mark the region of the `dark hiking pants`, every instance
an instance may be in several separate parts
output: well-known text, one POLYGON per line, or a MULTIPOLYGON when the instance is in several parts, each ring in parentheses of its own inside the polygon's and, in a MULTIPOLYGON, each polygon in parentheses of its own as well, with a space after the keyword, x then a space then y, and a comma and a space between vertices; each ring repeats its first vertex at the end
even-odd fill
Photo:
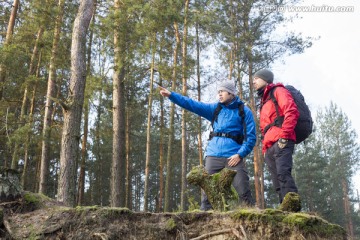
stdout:
POLYGON ((291 174, 293 162, 292 156, 294 149, 295 142, 289 140, 287 144, 283 149, 279 148, 278 143, 274 143, 266 152, 265 157, 265 161, 268 167, 273 184, 275 189, 279 196, 280 204, 285 196, 288 192, 298 192, 295 182, 291 174))
MULTIPOLYGON (((254 204, 251 193, 249 183, 249 179, 247 171, 245 165, 245 159, 241 160, 237 165, 233 167, 228 167, 228 158, 211 157, 207 156, 205 160, 205 169, 209 174, 213 174, 219 172, 224 168, 228 168, 232 170, 236 170, 237 172, 234 178, 232 183, 239 196, 239 200, 250 206, 254 204)), ((208 210, 212 208, 204 191, 202 191, 202 195, 201 210, 208 210)))

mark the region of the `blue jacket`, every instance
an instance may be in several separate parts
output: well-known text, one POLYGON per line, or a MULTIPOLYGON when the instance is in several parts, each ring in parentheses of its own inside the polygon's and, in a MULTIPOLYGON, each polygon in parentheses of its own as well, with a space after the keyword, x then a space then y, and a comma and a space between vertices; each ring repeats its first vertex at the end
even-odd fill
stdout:
MULTIPOLYGON (((244 108, 247 133, 247 137, 241 145, 229 138, 225 137, 213 137, 209 142, 206 149, 205 156, 221 157, 225 157, 227 158, 237 153, 242 157, 246 157, 252 150, 256 142, 256 133, 255 124, 251 110, 246 105, 244 108)), ((228 133, 232 135, 238 135, 243 134, 243 126, 241 117, 239 115, 239 104, 243 102, 237 97, 227 106, 221 103, 222 107, 217 119, 214 123, 214 132, 228 133)), ((171 92, 169 99, 174 103, 210 121, 212 121, 216 107, 217 107, 218 103, 205 103, 196 101, 175 92, 171 92)))

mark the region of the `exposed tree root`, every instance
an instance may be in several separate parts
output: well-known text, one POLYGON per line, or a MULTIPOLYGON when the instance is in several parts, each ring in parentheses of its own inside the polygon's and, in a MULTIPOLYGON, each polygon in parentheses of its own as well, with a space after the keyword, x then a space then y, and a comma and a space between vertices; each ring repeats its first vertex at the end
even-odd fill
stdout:
POLYGON ((108 240, 108 236, 104 233, 94 233, 93 236, 98 237, 102 240, 108 240))
POLYGON ((195 238, 190 239, 193 240, 200 240, 207 239, 211 237, 219 235, 232 233, 238 239, 243 240, 247 240, 247 238, 244 230, 242 226, 240 226, 243 236, 241 236, 239 231, 234 228, 220 230, 207 233, 202 235, 195 238))

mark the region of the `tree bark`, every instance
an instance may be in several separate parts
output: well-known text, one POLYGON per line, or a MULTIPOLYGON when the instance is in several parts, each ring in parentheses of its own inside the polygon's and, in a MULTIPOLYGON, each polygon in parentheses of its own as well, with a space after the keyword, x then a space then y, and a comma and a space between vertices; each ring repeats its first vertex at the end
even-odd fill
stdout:
MULTIPOLYGON (((174 123, 175 107, 174 103, 171 103, 170 116, 169 135, 168 146, 167 155, 166 172, 165 193, 165 198, 164 211, 167 212, 170 210, 170 187, 172 179, 171 174, 172 168, 172 164, 171 160, 172 156, 172 150, 174 139, 174 123)), ((176 40, 176 44, 174 49, 173 56, 174 59, 173 66, 172 85, 171 90, 174 91, 176 90, 176 78, 177 70, 176 72, 177 67, 178 49, 180 45, 180 40, 178 26, 177 22, 174 22, 174 28, 175 32, 174 32, 176 40)))
MULTIPOLYGON (((187 133, 186 128, 187 116, 187 112, 183 107, 182 112, 182 121, 181 125, 182 129, 182 164, 181 187, 181 210, 185 211, 186 205, 186 198, 187 182, 186 178, 187 170, 187 143, 186 139, 187 133)), ((189 0, 185 0, 184 19, 183 43, 182 48, 182 85, 183 83, 182 95, 187 95, 187 39, 188 25, 187 21, 188 21, 187 15, 189 7, 189 0)))
MULTIPOLYGON (((83 131, 84 131, 83 135, 81 151, 81 159, 79 175, 78 186, 77 204, 80 206, 83 205, 84 201, 85 181, 85 170, 87 154, 87 144, 88 136, 89 114, 89 97, 91 96, 85 96, 84 109, 84 124, 83 131)), ((91 30, 90 33, 88 46, 87 51, 87 67, 86 65, 87 76, 91 76, 91 62, 92 58, 91 55, 92 51, 93 35, 93 30, 91 30)), ((95 22, 96 2, 96 0, 94 0, 94 13, 92 17, 92 23, 94 26, 95 22)))
MULTIPOLYGON (((197 69, 196 67, 197 81, 197 85, 198 101, 201 101, 201 85, 200 66, 200 49, 199 30, 199 24, 200 23, 196 22, 196 63, 197 69)), ((199 164, 202 165, 203 165, 203 159, 202 140, 202 119, 199 115, 198 120, 198 146, 199 164)))
POLYGON ((147 129, 146 133, 147 137, 146 142, 146 151, 145 170, 145 174, 144 193, 144 212, 148 211, 148 202, 149 182, 149 169, 150 161, 151 141, 151 126, 152 106, 153 85, 154 75, 154 67, 155 49, 156 49, 155 45, 155 41, 154 42, 153 40, 154 47, 153 45, 152 52, 151 72, 150 81, 150 90, 148 98, 148 106, 147 125, 147 129))
POLYGON ((341 181, 342 188, 343 192, 343 198, 344 210, 346 222, 346 226, 347 232, 350 237, 350 239, 355 239, 354 236, 354 230, 353 223, 351 215, 351 209, 350 205, 351 205, 349 198, 348 189, 348 184, 345 178, 344 177, 341 181))
MULTIPOLYGON (((115 62, 113 78, 113 150, 111 174, 111 183, 110 181, 111 188, 110 205, 113 207, 117 207, 124 206, 125 202, 125 156, 125 110, 125 102, 124 75, 125 75, 123 51, 124 51, 123 43, 119 32, 116 28, 114 31, 114 62, 115 62)), ((114 3, 115 11, 119 12, 123 3, 119 0, 115 0, 114 3)), ((121 27, 121 22, 116 25, 121 27)))
MULTIPOLYGON (((17 10, 19 5, 19 1, 15 0, 14 3, 11 15, 5 41, 5 45, 9 44, 11 40, 13 34, 13 30, 17 13, 17 10)), ((19 142, 15 142, 13 155, 12 158, 11 168, 13 169, 17 169, 18 167, 19 152, 18 154, 19 147, 19 142)), ((20 125, 24 124, 25 107, 27 102, 27 86, 24 91, 24 95, 23 102, 20 115, 20 125)), ((31 72, 32 61, 34 61, 34 53, 37 49, 35 44, 35 46, 31 60, 30 66, 30 70, 31 72)), ((5 75, 2 75, 1 70, 1 65, 0 68, 0 76, 4 76, 4 80, 3 78, 0 82, 5 82, 5 75)), ((38 40, 36 40, 37 44, 38 40)))
MULTIPOLYGON (((261 148, 259 147, 259 143, 257 138, 257 142, 253 150, 254 152, 254 173, 255 187, 256 205, 260 208, 265 208, 264 193, 263 164, 263 160, 261 152, 261 148)), ((248 62, 249 69, 248 72, 249 77, 250 101, 250 107, 252 111, 254 118, 257 119, 257 112, 254 93, 252 81, 253 79, 252 72, 253 74, 253 64, 254 64, 252 52, 253 44, 250 40, 246 40, 246 48, 245 52, 248 62)), ((249 17, 249 12, 245 11, 243 16, 244 20, 244 27, 245 35, 251 33, 248 21, 249 17)), ((258 136, 259 130, 259 122, 256 120, 256 132, 257 132, 256 136, 258 136)))
MULTIPOLYGON (((44 31, 44 27, 40 27, 39 31, 38 32, 30 63, 29 72, 29 76, 33 76, 35 73, 36 81, 33 87, 31 100, 30 103, 30 108, 28 118, 28 123, 27 123, 30 128, 30 130, 27 132, 25 141, 24 146, 24 165, 21 180, 24 189, 26 189, 25 184, 26 186, 26 177, 28 169, 28 161, 29 161, 28 157, 29 145, 31 137, 31 132, 31 128, 33 124, 33 115, 35 104, 35 98, 37 86, 38 78, 38 70, 40 66, 41 55, 40 53, 37 59, 38 65, 37 63, 37 68, 34 67, 35 63, 35 59, 38 54, 39 50, 39 41, 41 38, 44 31)), ((24 92, 24 95, 22 108, 21 113, 25 112, 25 107, 27 99, 28 84, 26 84, 26 88, 24 92)))
POLYGON ((59 0, 58 5, 59 12, 56 20, 54 33, 54 37, 52 46, 51 55, 49 66, 49 73, 47 89, 46 98, 44 118, 42 135, 41 160, 40 170, 39 189, 39 193, 47 194, 47 185, 46 185, 49 172, 49 150, 51 130, 51 118, 53 110, 53 102, 52 98, 54 97, 56 85, 56 68, 55 64, 57 56, 58 50, 58 46, 60 38, 61 31, 61 27, 63 20, 63 16, 65 0, 59 0))
MULTIPOLYGON (((159 197, 157 210, 158 212, 162 212, 163 208, 164 188, 164 130, 165 126, 164 121, 164 99, 160 97, 160 136, 159 155, 159 197)), ((162 80, 160 76, 160 83, 162 86, 162 80)))
MULTIPOLYGON (((253 150, 254 152, 254 177, 255 187, 256 205, 260 208, 264 209, 265 207, 264 194, 264 184, 263 165, 263 161, 261 149, 259 146, 259 143, 257 138, 257 142, 253 150)), ((259 123, 257 119, 256 110, 255 98, 253 89, 252 80, 252 74, 253 70, 252 65, 253 64, 251 54, 252 53, 248 52, 249 62, 249 77, 250 99, 250 107, 252 111, 256 124, 256 132, 257 132, 256 136, 260 135, 259 134, 259 123)))
POLYGON ((131 167, 130 148, 131 144, 130 131, 131 127, 130 116, 130 112, 129 107, 127 104, 126 111, 126 158, 126 180, 125 184, 126 190, 126 196, 125 207, 129 209, 132 209, 132 204, 131 177, 131 167))
POLYGON ((86 36, 93 12, 94 8, 94 0, 81 0, 77 16, 74 22, 72 37, 71 54, 71 75, 68 100, 69 105, 63 106, 64 114, 64 123, 62 135, 60 159, 60 170, 58 188, 57 200, 68 206, 73 206, 75 198, 75 167, 78 151, 78 146, 80 139, 80 133, 81 117, 84 100, 84 94, 86 82, 86 36))
MULTIPOLYGON (((18 9, 19 7, 20 0, 14 0, 12 7, 11 15, 10 16, 6 34, 5 41, 3 45, 6 46, 9 44, 10 44, 13 33, 16 18, 18 9)), ((3 98, 3 95, 4 87, 6 76, 6 66, 2 64, 0 64, 0 100, 4 99, 3 98)))

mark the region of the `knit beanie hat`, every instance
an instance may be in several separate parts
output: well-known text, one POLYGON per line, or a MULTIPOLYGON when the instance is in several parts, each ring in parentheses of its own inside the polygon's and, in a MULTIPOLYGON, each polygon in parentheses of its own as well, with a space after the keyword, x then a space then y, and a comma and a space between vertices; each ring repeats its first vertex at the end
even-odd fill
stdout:
POLYGON ((254 74, 254 77, 258 77, 262 79, 268 83, 272 83, 274 78, 274 74, 269 70, 266 69, 262 69, 258 71, 254 74))
POLYGON ((233 81, 226 81, 222 82, 218 88, 218 92, 219 91, 221 90, 226 91, 234 95, 236 95, 236 90, 235 85, 233 81))

